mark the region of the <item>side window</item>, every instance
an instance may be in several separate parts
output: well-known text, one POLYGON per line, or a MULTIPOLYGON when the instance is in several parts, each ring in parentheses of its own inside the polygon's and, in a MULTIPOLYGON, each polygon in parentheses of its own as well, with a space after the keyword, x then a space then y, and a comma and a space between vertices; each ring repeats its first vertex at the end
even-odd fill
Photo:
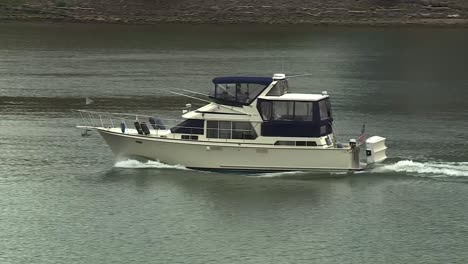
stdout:
POLYGON ((303 121, 312 121, 313 119, 313 103, 311 102, 301 102, 297 101, 296 103, 295 101, 295 113, 294 120, 303 121))
POLYGON ((329 110, 329 104, 327 104, 327 101, 329 100, 322 100, 320 101, 319 102, 320 117, 322 121, 323 120, 330 118, 330 114, 331 114, 329 110))
POLYGON ((294 118, 294 102, 290 101, 274 101, 273 104, 272 120, 293 120, 294 118))
POLYGON ((292 146, 317 146, 316 142, 314 141, 276 141, 274 145, 292 146))
POLYGON ((320 133, 321 135, 325 135, 327 131, 327 126, 324 125, 320 127, 320 133))
POLYGON ((332 117, 332 113, 330 99, 326 99, 326 103, 328 115, 331 119, 332 117))
POLYGON ((218 121, 207 121, 207 138, 219 138, 218 121))
POLYGON ((203 135, 204 133, 204 120, 192 119, 187 119, 178 125, 174 127, 171 129, 172 133, 195 134, 203 135))
POLYGON ((278 145, 291 146, 295 146, 295 141, 276 141, 274 145, 278 145))
POLYGON ((258 109, 260 113, 263 120, 286 121, 313 121, 313 107, 314 103, 305 101, 285 101, 275 100, 273 101, 259 100, 258 105, 258 109))
POLYGON ((230 139, 231 137, 232 128, 231 127, 231 122, 227 121, 219 121, 219 138, 226 139, 230 139))
POLYGON ((270 101, 259 101, 259 108, 261 116, 263 120, 269 120, 271 119, 272 109, 272 102, 270 101))
POLYGON ((183 135, 182 134, 181 139, 186 140, 198 140, 198 136, 188 135, 183 135))
POLYGON ((232 122, 232 139, 253 139, 257 138, 257 135, 255 131, 250 122, 232 122))
POLYGON ((280 96, 288 92, 288 84, 287 80, 281 80, 276 83, 276 84, 267 94, 267 96, 280 96))
POLYGON ((254 139, 258 137, 251 123, 249 122, 241 122, 219 121, 207 121, 207 138, 211 138, 234 139, 254 139))

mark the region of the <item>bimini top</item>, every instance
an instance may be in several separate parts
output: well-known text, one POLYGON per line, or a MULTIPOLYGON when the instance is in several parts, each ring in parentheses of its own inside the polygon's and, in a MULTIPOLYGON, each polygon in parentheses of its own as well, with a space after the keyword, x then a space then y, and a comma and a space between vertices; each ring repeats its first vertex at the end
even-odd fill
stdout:
POLYGON ((242 77, 238 76, 240 77, 217 77, 212 80, 214 84, 224 84, 237 83, 252 84, 269 85, 273 80, 273 78, 269 77, 242 77))
POLYGON ((263 91, 273 82, 273 78, 269 77, 218 77, 213 79, 214 87, 210 92, 209 96, 214 102, 225 105, 237 106, 248 105, 252 103, 260 94, 263 91))

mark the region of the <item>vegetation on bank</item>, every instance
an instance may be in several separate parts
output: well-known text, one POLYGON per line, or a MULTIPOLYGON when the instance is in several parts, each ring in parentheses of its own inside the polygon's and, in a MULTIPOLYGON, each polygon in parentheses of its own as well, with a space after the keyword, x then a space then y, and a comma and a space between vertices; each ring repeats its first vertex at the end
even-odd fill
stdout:
POLYGON ((283 23, 346 24, 453 24, 468 25, 468 1, 464 0, 364 0, 342 1, 314 0, 161 0, 125 0, 121 1, 109 0, 0 0, 0 20, 26 20, 84 22, 126 23, 142 24, 167 23, 283 23))

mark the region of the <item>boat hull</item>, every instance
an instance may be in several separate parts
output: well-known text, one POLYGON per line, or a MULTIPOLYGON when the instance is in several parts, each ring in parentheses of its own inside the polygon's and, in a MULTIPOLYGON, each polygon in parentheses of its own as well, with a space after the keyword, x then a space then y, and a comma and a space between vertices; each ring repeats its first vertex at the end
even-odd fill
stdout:
POLYGON ((110 147, 117 159, 132 157, 141 157, 146 159, 155 160, 172 165, 182 165, 188 168, 208 170, 263 171, 291 171, 295 170, 314 171, 340 171, 361 170, 362 168, 359 163, 359 149, 320 148, 276 146, 255 144, 243 144, 203 141, 194 141, 151 137, 138 135, 132 135, 113 132, 105 129, 97 129, 110 147))

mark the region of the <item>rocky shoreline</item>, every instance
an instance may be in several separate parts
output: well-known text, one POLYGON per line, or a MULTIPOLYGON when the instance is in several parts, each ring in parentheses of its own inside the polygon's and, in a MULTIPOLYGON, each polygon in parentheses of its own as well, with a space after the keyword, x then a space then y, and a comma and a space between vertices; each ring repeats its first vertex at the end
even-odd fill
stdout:
POLYGON ((468 1, 460 0, 443 1, 421 0, 392 1, 388 0, 358 0, 350 2, 319 0, 312 1, 298 0, 283 1, 263 0, 250 1, 244 0, 183 0, 177 1, 157 0, 153 1, 137 0, 123 0, 119 1, 105 0, 6 0, 6 3, 0 3, 0 21, 40 21, 94 23, 149 24, 166 23, 195 23, 228 24, 250 23, 263 24, 314 24, 337 25, 453 25, 468 26, 468 1))

